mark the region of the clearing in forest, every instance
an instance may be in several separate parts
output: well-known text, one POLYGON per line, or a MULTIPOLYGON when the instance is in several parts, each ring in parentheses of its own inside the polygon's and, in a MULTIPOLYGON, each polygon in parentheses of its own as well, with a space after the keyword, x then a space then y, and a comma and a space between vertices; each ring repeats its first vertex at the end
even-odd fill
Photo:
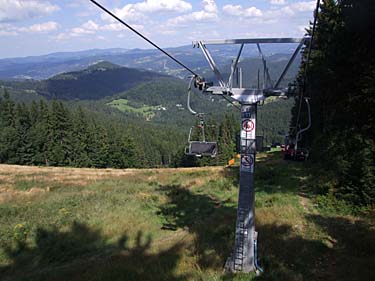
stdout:
POLYGON ((256 173, 256 227, 259 232, 259 257, 265 273, 258 277, 246 274, 233 276, 222 274, 223 264, 233 248, 238 188, 238 167, 211 167, 180 169, 150 169, 136 170, 53 168, 0 165, 0 280, 190 280, 371 280, 375 273, 375 233, 373 221, 365 217, 360 218, 324 212, 316 205, 309 191, 314 182, 306 163, 285 162, 277 152, 260 155, 256 173))

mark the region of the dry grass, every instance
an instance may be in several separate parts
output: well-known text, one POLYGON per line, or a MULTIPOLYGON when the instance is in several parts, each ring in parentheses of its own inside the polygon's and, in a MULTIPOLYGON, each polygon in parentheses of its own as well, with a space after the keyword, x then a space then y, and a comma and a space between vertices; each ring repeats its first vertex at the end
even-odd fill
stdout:
POLYGON ((128 178, 141 175, 142 176, 149 174, 157 174, 157 176, 146 178, 150 180, 157 178, 163 180, 163 177, 167 177, 175 173, 180 173, 184 174, 186 173, 203 171, 204 172, 217 174, 224 168, 220 167, 209 167, 187 168, 171 168, 149 169, 105 169, 83 168, 48 167, 35 167, 31 166, 9 165, 0 164, 0 182, 13 184, 19 176, 26 180, 41 180, 51 182, 60 182, 73 183, 79 185, 83 185, 104 179, 123 178, 128 178))
POLYGON ((121 180, 135 182, 156 182, 164 184, 170 181, 171 177, 177 174, 181 176, 193 174, 198 175, 194 180, 186 179, 189 183, 183 181, 182 184, 190 186, 195 185, 202 185, 208 181, 218 177, 224 168, 220 167, 177 168, 144 169, 105 169, 83 168, 49 167, 40 167, 13 165, 6 165, 0 164, 0 203, 15 200, 24 197, 34 196, 45 192, 49 192, 54 185, 83 187, 90 184, 105 180, 121 180), (17 183, 29 182, 26 190, 17 190, 17 183))
POLYGON ((85 169, 0 165, 0 280, 75 280, 79 281, 92 280, 257 280, 297 281, 308 280, 370 280, 375 273, 371 265, 374 261, 375 237, 374 223, 351 216, 341 216, 337 214, 322 215, 311 199, 311 195, 304 188, 310 176, 302 163, 291 163, 282 161, 280 155, 260 155, 256 174, 256 226, 259 233, 259 259, 265 270, 265 274, 259 277, 249 274, 230 276, 222 275, 222 266, 233 248, 238 184, 238 167, 212 167, 177 169, 85 169))

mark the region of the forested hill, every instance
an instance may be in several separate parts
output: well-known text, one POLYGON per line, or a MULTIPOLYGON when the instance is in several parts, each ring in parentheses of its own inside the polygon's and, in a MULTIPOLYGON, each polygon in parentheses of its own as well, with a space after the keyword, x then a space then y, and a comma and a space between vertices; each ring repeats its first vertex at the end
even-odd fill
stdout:
MULTIPOLYGON (((186 109, 187 81, 154 72, 123 67, 107 62, 100 62, 80 71, 62 73, 46 80, 4 81, 0 83, 4 91, 0 91, 0 163, 43 165, 63 165, 97 167, 152 167, 162 165, 182 166, 224 164, 236 154, 235 142, 239 127, 237 117, 238 111, 224 99, 194 91, 190 105, 199 112, 204 112, 211 131, 206 133, 209 140, 219 140, 220 150, 217 160, 205 161, 196 161, 183 156, 190 128, 195 125, 197 119, 186 109)), ((265 145, 283 141, 283 132, 287 132, 292 101, 283 101, 271 100, 259 109, 258 134, 264 136, 265 145)), ((276 56, 278 66, 285 65, 285 61, 276 56)))
POLYGON ((101 62, 80 71, 69 72, 60 74, 46 80, 38 81, 29 80, 21 81, 2 82, 3 85, 12 89, 33 91, 39 95, 49 98, 68 100, 76 99, 85 100, 97 100, 107 96, 111 96, 129 89, 140 83, 154 81, 161 78, 165 78, 168 76, 149 71, 134 69, 123 67, 107 62, 101 62))
MULTIPOLYGON (((310 98, 312 113, 312 127, 306 134, 304 139, 305 145, 310 146, 312 150, 312 155, 316 162, 323 166, 321 170, 330 172, 331 182, 327 183, 323 193, 333 194, 339 199, 343 199, 355 205, 375 205, 375 47, 375 0, 346 0, 336 1, 330 0, 322 2, 319 13, 310 64, 307 73, 306 96, 310 98)), ((306 106, 302 107, 302 113, 298 114, 299 101, 293 111, 292 125, 300 124, 304 128, 307 118, 306 106), (301 122, 297 122, 299 115, 302 116, 301 122)))

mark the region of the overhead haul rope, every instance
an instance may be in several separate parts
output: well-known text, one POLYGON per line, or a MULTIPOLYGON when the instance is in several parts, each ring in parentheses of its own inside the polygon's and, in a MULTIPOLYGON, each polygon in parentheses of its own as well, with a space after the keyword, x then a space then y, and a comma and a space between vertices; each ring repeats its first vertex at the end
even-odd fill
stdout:
MULTIPOLYGON (((140 37, 156 48, 185 69, 192 74, 193 74, 195 79, 199 79, 200 77, 197 73, 180 61, 167 52, 145 36, 139 32, 131 26, 124 21, 122 20, 102 5, 96 1, 94 0, 88 0, 90 1, 109 15, 135 33, 140 37)), ((239 110, 240 108, 236 105, 226 97, 223 95, 221 96, 239 110)))
POLYGON ((142 34, 125 22, 118 17, 110 11, 96 1, 94 0, 88 0, 90 1, 108 14, 122 24, 135 33, 150 44, 163 53, 178 64, 184 68, 196 77, 199 77, 199 75, 184 64, 180 61, 164 50, 152 41, 142 34))
POLYGON ((320 0, 317 0, 316 7, 314 14, 314 20, 313 25, 311 38, 309 46, 309 48, 305 65, 303 79, 302 91, 301 91, 299 103, 299 108, 296 123, 296 129, 298 130, 300 124, 299 124, 301 112, 303 97, 305 93, 306 89, 307 77, 307 75, 312 49, 316 27, 317 20, 319 7, 320 7, 320 0))

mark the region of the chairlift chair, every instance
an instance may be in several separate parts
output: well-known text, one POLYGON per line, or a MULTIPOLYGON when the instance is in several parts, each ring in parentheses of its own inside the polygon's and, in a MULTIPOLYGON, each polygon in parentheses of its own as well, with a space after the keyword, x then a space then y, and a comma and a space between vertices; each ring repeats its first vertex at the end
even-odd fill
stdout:
POLYGON ((210 156, 213 158, 215 158, 217 154, 218 148, 217 142, 213 141, 206 141, 205 138, 204 125, 199 125, 198 128, 199 126, 202 130, 203 138, 202 140, 191 140, 191 137, 194 127, 191 127, 189 132, 188 147, 186 147, 185 154, 187 155, 199 157, 206 156, 210 156))
POLYGON ((215 159, 218 150, 218 146, 216 141, 206 141, 205 132, 205 123, 203 118, 204 114, 202 113, 198 113, 191 108, 190 103, 190 98, 192 89, 192 85, 196 83, 196 77, 192 77, 189 84, 187 102, 187 107, 190 112, 195 116, 199 118, 199 123, 198 127, 202 130, 202 140, 192 140, 191 138, 194 126, 190 128, 188 140, 188 145, 185 150, 185 154, 187 155, 199 157, 206 156, 210 156, 215 159))
POLYGON ((311 125, 311 113, 309 99, 304 97, 307 107, 308 121, 308 125, 304 128, 300 128, 300 124, 297 124, 297 126, 293 128, 296 130, 296 134, 294 138, 289 138, 289 143, 286 148, 284 152, 284 159, 286 160, 291 159, 289 160, 303 161, 307 160, 309 156, 309 150, 305 148, 301 148, 298 146, 298 142, 302 139, 302 133, 303 133, 310 129, 311 125))

